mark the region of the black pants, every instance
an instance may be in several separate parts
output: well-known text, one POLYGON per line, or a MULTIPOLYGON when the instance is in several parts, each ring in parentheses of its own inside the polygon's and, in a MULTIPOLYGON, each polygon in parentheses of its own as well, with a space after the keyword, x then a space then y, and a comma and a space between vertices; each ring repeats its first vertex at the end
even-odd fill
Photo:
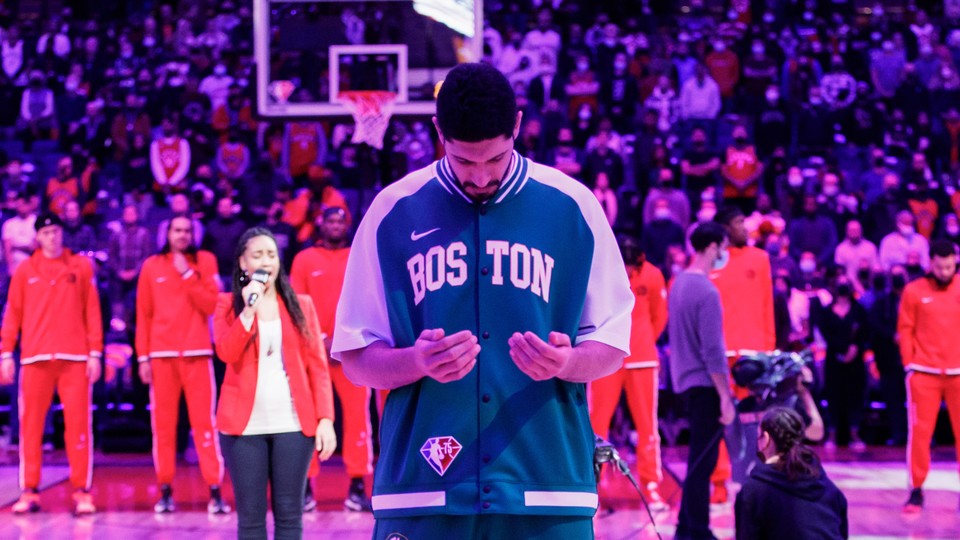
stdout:
POLYGON ((719 423, 720 411, 720 400, 716 389, 712 387, 693 387, 684 392, 683 397, 688 409, 690 438, 687 475, 683 485, 683 490, 675 538, 686 540, 716 540, 709 528, 710 492, 710 477, 718 461, 719 445, 724 427, 719 423))
POLYGON ((315 441, 301 432, 286 433, 264 435, 234 436, 221 434, 221 445, 233 483, 238 517, 238 540, 266 540, 267 487, 269 482, 275 526, 275 540, 301 539, 303 530, 302 519, 302 506, 308 468, 315 441))

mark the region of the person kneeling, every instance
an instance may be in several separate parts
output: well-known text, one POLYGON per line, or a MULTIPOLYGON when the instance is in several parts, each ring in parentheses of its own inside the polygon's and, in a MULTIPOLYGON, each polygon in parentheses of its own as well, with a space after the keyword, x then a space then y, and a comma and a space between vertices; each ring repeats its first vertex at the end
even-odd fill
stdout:
POLYGON ((829 539, 848 538, 847 499, 827 476, 817 455, 803 443, 805 427, 800 414, 788 408, 777 407, 765 412, 759 427, 758 452, 761 462, 751 472, 735 502, 736 536, 738 540, 753 540, 774 539, 781 540, 829 539))

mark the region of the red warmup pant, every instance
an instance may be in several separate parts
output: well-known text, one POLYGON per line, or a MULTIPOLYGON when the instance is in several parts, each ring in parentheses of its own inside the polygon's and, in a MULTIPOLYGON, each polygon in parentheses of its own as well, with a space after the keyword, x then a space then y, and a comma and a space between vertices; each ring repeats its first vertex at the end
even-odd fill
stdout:
MULTIPOLYGON (((341 444, 341 450, 347 474, 352 478, 361 477, 372 474, 372 452, 371 427, 369 411, 371 393, 369 388, 355 385, 344 375, 342 365, 338 362, 332 361, 329 366, 330 374, 334 389, 340 400, 343 419, 343 440, 341 444)), ((315 453, 307 476, 315 477, 319 470, 315 453)))
POLYGON ((651 482, 659 484, 662 480, 660 449, 660 440, 657 427, 658 368, 646 368, 630 369, 622 368, 613 374, 590 383, 590 417, 592 428, 597 435, 607 439, 610 423, 620 399, 621 392, 625 391, 630 412, 638 434, 638 444, 636 450, 638 473, 641 484, 645 486, 651 482))
POLYGON ((42 440, 46 417, 56 389, 62 403, 65 427, 65 445, 70 471, 70 482, 75 489, 90 489, 92 482, 93 437, 91 423, 91 385, 86 373, 86 361, 49 360, 22 365, 20 372, 19 408, 20 428, 20 486, 22 490, 38 488, 41 475, 42 453, 42 440))
POLYGON ((200 357, 158 358, 151 359, 152 383, 150 387, 151 420, 153 431, 153 455, 158 484, 171 484, 175 478, 177 430, 181 391, 184 395, 202 476, 208 486, 221 485, 224 473, 224 464, 215 425, 215 409, 214 374, 211 356, 200 357))
POLYGON ((912 488, 921 488, 926 480, 930 465, 930 446, 941 404, 945 400, 956 443, 957 455, 960 456, 960 376, 936 375, 912 371, 907 374, 908 420, 909 435, 908 444, 907 463, 910 474, 912 488))

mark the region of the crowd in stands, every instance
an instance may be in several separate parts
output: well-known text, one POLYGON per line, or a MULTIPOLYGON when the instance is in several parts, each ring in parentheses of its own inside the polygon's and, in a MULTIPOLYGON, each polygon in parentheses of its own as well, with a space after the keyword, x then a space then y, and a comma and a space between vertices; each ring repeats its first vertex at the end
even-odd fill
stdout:
MULTIPOLYGON (((957 2, 749 1, 718 2, 487 0, 482 58, 507 74, 517 92, 524 118, 516 145, 521 154, 564 171, 593 189, 617 234, 637 238, 648 259, 671 277, 686 265, 688 231, 731 204, 744 210, 751 243, 768 251, 774 272, 778 347, 801 348, 817 342, 828 351, 856 349, 863 383, 849 404, 852 423, 858 422, 866 402, 862 389, 876 380, 891 413, 891 442, 904 442, 903 377, 895 342, 896 303, 904 283, 926 273, 931 239, 960 240, 960 6, 957 2), (836 302, 850 302, 855 319, 848 332, 837 332, 830 315, 836 302)), ((429 118, 394 117, 382 151, 350 142, 351 125, 328 120, 268 123, 257 118, 253 103, 252 6, 248 0, 142 3, 105 2, 102 10, 80 4, 33 14, 0 5, 0 147, 4 283, 34 247, 33 219, 44 208, 63 216, 66 246, 97 261, 107 321, 115 332, 133 325, 133 294, 142 261, 165 244, 168 218, 184 212, 194 215, 197 244, 215 253, 222 273, 227 275, 237 240, 249 225, 264 224, 279 238, 287 265, 301 246, 311 245, 323 208, 344 205, 356 221, 378 188, 436 159, 438 145, 429 118)), ((359 6, 352 31, 357 33, 376 8, 359 6)))

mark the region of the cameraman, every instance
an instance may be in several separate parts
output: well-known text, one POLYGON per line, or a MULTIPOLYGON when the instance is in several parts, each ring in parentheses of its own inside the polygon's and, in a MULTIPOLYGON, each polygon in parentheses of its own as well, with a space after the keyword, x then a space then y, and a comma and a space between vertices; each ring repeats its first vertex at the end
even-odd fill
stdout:
POLYGON ((797 412, 783 407, 777 407, 765 412, 759 427, 758 454, 763 462, 754 468, 737 497, 735 504, 736 536, 737 540, 762 540, 766 539, 789 540, 848 538, 847 501, 843 494, 827 476, 817 455, 804 444, 805 428, 803 420, 797 412))

